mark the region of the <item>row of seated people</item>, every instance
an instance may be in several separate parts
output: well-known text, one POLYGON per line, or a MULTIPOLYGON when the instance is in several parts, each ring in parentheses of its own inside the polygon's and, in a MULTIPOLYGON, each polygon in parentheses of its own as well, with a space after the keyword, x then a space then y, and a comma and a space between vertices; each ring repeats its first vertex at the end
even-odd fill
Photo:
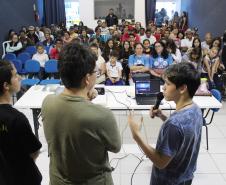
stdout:
MULTIPOLYGON (((128 22, 125 22, 124 25, 114 26, 109 28, 108 29, 104 23, 98 24, 93 35, 88 35, 86 29, 81 29, 80 35, 76 31, 76 29, 70 28, 69 32, 65 30, 61 32, 61 37, 53 41, 56 34, 52 34, 49 30, 44 33, 45 40, 41 43, 44 45, 53 47, 46 54, 51 58, 58 59, 59 53, 64 44, 75 41, 87 45, 91 45, 95 42, 98 46, 98 56, 103 56, 105 63, 109 61, 109 54, 114 50, 118 51, 119 55, 119 60, 124 67, 123 74, 127 74, 126 84, 128 81, 128 69, 126 69, 126 62, 122 62, 128 60, 130 55, 134 53, 137 57, 135 45, 142 42, 143 52, 147 57, 153 56, 155 52, 155 43, 159 41, 164 42, 164 48, 170 55, 175 64, 184 60, 193 62, 197 66, 201 73, 208 78, 211 83, 210 84, 214 86, 214 76, 217 76, 219 70, 225 70, 225 48, 221 46, 222 40, 220 37, 212 38, 211 33, 207 33, 205 37, 205 41, 201 42, 198 36, 197 31, 189 29, 185 32, 179 30, 175 24, 169 26, 166 25, 160 28, 155 26, 152 22, 149 23, 146 30, 140 24, 132 25, 128 22), (109 35, 109 39, 106 42, 100 39, 104 35, 109 35), (215 57, 211 56, 211 50, 215 50, 215 57), (213 57, 215 61, 211 61, 213 57), (216 52, 216 47, 217 49, 217 55, 216 52)), ((152 71, 151 74, 155 76, 159 76, 159 74, 152 71)), ((35 31, 29 27, 29 33, 35 31)), ((158 65, 155 61, 156 65, 158 65)))

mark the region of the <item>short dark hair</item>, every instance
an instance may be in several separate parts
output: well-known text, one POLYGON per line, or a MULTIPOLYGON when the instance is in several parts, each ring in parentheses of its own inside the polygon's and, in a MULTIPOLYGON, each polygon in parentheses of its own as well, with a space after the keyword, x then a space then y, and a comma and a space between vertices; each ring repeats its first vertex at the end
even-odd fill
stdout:
POLYGON ((113 50, 114 51, 110 52, 109 57, 114 57, 118 58, 118 54, 119 55, 117 51, 113 50))
POLYGON ((165 71, 163 75, 163 78, 166 79, 166 78, 171 82, 176 85, 176 88, 178 88, 182 86, 183 85, 187 85, 188 92, 191 98, 193 97, 198 88, 200 84, 200 76, 199 72, 195 69, 194 65, 188 62, 181 62, 181 63, 170 65, 165 71))
POLYGON ((90 42, 92 43, 88 46, 91 47, 89 48, 94 47, 98 49, 99 48, 97 44, 95 43, 90 42))
POLYGON ((9 61, 1 60, 0 63, 0 96, 4 94, 4 83, 6 82, 10 84, 11 84, 11 80, 12 76, 13 67, 11 63, 9 61))
POLYGON ((81 83, 84 77, 88 74, 90 74, 94 72, 95 67, 97 58, 95 54, 94 54, 87 48, 78 43, 73 43, 73 42, 68 44, 64 47, 60 53, 59 62, 59 70, 62 81, 66 88, 81 88, 81 83))

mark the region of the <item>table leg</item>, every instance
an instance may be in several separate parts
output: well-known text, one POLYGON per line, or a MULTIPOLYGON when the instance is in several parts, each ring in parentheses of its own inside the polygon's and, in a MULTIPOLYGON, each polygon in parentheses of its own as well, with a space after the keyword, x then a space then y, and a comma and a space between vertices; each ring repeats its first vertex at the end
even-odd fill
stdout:
POLYGON ((40 114, 41 110, 42 109, 32 109, 33 117, 34 126, 35 136, 39 139, 38 129, 39 129, 38 115, 40 114))

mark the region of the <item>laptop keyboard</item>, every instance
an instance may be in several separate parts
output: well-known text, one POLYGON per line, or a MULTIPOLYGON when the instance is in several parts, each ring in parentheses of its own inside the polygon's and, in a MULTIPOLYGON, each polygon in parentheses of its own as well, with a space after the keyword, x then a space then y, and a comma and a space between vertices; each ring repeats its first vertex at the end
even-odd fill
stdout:
POLYGON ((156 101, 156 98, 150 97, 146 98, 142 97, 144 98, 137 98, 136 100, 138 105, 154 105, 156 101))

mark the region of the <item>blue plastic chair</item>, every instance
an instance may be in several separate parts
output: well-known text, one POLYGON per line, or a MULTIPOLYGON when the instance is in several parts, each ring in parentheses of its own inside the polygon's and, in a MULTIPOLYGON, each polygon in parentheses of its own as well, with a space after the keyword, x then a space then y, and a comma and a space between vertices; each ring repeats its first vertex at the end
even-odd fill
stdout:
MULTIPOLYGON (((210 110, 209 108, 206 114, 203 118, 203 125, 206 129, 206 136, 207 150, 209 149, 208 136, 208 125, 210 125, 212 123, 213 119, 215 113, 219 111, 219 108, 211 108, 210 110), (207 121, 207 117, 209 114, 211 110, 212 113, 208 122, 207 121)), ((219 90, 215 89, 211 89, 210 91, 213 96, 220 102, 222 101, 222 96, 219 90)))
POLYGON ((13 53, 7 53, 4 57, 4 58, 2 59, 11 61, 15 59, 16 59, 16 55, 13 53))
POLYGON ((25 64, 26 61, 30 59, 31 59, 31 57, 30 53, 26 52, 24 52, 20 53, 17 57, 17 59, 18 59, 22 61, 22 64, 25 64))
POLYGON ((17 71, 17 73, 21 74, 20 73, 20 72, 22 69, 22 64, 21 60, 17 59, 13 59, 12 62, 14 65, 17 71))
POLYGON ((22 75, 28 74, 27 73, 27 72, 24 67, 25 66, 25 62, 30 59, 31 59, 31 55, 27 52, 24 52, 20 53, 17 57, 17 59, 21 60, 22 64, 22 68, 20 72, 18 73, 22 75))
MULTIPOLYGON (((58 63, 57 60, 51 59, 52 60, 48 60, 45 64, 45 71, 46 73, 51 75, 51 74, 59 72, 58 71, 58 66, 57 68, 58 63)), ((61 82, 61 80, 60 79, 56 79, 52 78, 54 79, 49 79, 43 80, 39 83, 42 85, 53 84, 60 84, 61 82)))
MULTIPOLYGON (((40 63, 38 61, 34 60, 27 60, 25 64, 25 70, 29 73, 27 74, 32 73, 32 74, 34 73, 38 73, 40 70, 40 63)), ((37 84, 41 81, 40 80, 36 78, 30 79, 28 78, 21 81, 21 83, 22 86, 32 86, 37 84)))
POLYGON ((25 52, 28 52, 31 56, 35 54, 37 51, 35 46, 28 46, 27 48, 26 46, 25 52))

